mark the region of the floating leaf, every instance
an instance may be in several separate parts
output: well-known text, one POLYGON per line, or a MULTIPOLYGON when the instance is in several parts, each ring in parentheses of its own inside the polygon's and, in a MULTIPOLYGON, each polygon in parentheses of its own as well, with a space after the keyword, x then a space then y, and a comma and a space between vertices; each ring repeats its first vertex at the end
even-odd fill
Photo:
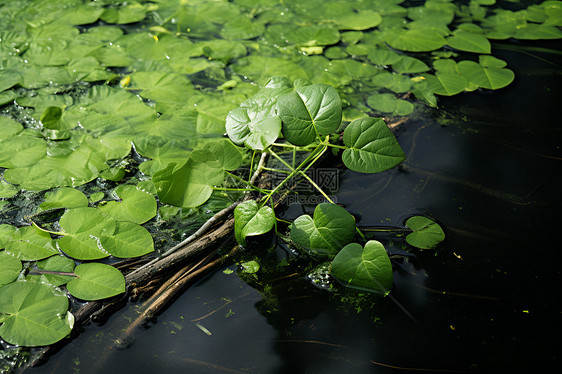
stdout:
MULTIPOLYGON (((41 270, 72 273, 76 265, 74 260, 61 255, 57 255, 48 258, 44 260, 38 261, 36 265, 39 271, 41 270)), ((74 278, 74 276, 70 275, 42 274, 40 275, 28 275, 27 278, 31 278, 38 277, 41 282, 49 284, 53 286, 59 286, 65 284, 74 278)))
POLYGON ((23 126, 19 123, 11 119, 6 117, 0 116, 0 142, 5 139, 9 138, 23 130, 23 126))
POLYGON ((45 193, 45 201, 39 206, 40 210, 44 210, 60 208, 71 208, 88 207, 88 200, 86 196, 80 191, 73 188, 66 187, 62 187, 50 192, 45 193))
POLYGON ((383 245, 379 241, 371 240, 366 243, 364 249, 359 243, 352 243, 345 246, 335 257, 331 265, 331 274, 346 286, 378 293, 388 294, 393 284, 393 279, 392 266, 387 253, 383 245))
POLYGON ((15 280, 21 271, 22 269, 22 265, 21 261, 14 256, 9 254, 5 251, 0 251, 0 287, 1 287, 15 280))
POLYGON ((279 117, 275 116, 263 117, 268 114, 255 107, 242 107, 231 110, 226 119, 226 130, 228 135, 232 141, 239 145, 244 145, 251 149, 262 151, 269 146, 278 138, 281 128, 281 121, 279 117))
POLYGON ((0 330, 0 337, 10 344, 25 346, 40 346, 52 344, 62 339, 70 333, 74 323, 74 317, 68 310, 68 299, 66 294, 46 284, 33 282, 15 282, 0 288, 0 311, 2 315, 0 330))
POLYGON ((447 45, 458 50, 471 52, 478 53, 491 53, 491 47, 490 43, 486 37, 481 34, 474 33, 461 30, 456 30, 453 35, 447 38, 447 45))
POLYGON ((321 203, 315 209, 313 217, 306 215, 299 216, 293 223, 290 230, 290 236, 291 240, 301 247, 313 254, 319 254, 333 256, 344 246, 353 240, 355 236, 355 218, 343 208, 337 205, 328 203, 321 203))
POLYGON ((394 135, 382 119, 369 117, 357 119, 350 123, 346 129, 343 136, 343 142, 348 148, 342 153, 342 159, 345 165, 351 170, 364 173, 372 173, 381 172, 390 169, 402 162, 406 157, 394 135))
POLYGON ((467 79, 461 75, 454 73, 444 72, 438 71, 433 75, 424 75, 427 86, 431 91, 439 95, 450 96, 455 95, 463 91, 467 88, 468 84, 467 79))
POLYGON ((77 266, 74 271, 76 278, 70 281, 67 285, 68 291, 75 297, 85 300, 98 300, 114 296, 119 294, 125 292, 125 279, 122 273, 117 269, 109 265, 97 263, 85 263, 77 266))
POLYGON ((409 228, 414 231, 406 236, 406 241, 412 246, 425 249, 429 249, 434 247, 445 239, 445 235, 441 227, 435 222, 423 216, 415 216, 408 219, 405 224, 409 228))
POLYGON ((7 252, 15 256, 19 259, 25 261, 30 261, 43 259, 59 253, 50 235, 34 226, 26 226, 18 229, 6 238, 3 241, 7 252))
POLYGON ((110 201, 103 205, 99 206, 99 210, 111 216, 118 221, 127 221, 142 224, 153 218, 156 214, 157 206, 155 198, 149 193, 140 189, 136 186, 132 185, 119 185, 114 191, 114 193, 120 201, 110 201))
POLYGON ((208 156, 201 155, 196 162, 191 158, 187 160, 184 164, 178 166, 174 163, 170 163, 167 167, 157 172, 153 176, 153 181, 157 191, 160 201, 167 204, 184 207, 195 207, 207 202, 213 191, 212 185, 217 185, 222 183, 224 179, 224 172, 214 155, 207 153, 203 153, 208 156), (212 163, 205 163, 206 156, 212 163))
POLYGON ((116 230, 113 235, 101 238, 101 243, 104 248, 108 248, 113 256, 121 258, 125 258, 138 257, 154 251, 154 243, 151 234, 143 227, 131 222, 117 222, 116 230))
POLYGON ((18 188, 17 188, 13 185, 8 183, 1 179, 0 180, 0 198, 9 198, 17 194, 19 190, 18 188))
POLYGON ((407 115, 413 112, 414 108, 413 104, 405 100, 399 99, 393 94, 385 93, 380 94, 376 93, 368 97, 367 104, 374 109, 383 112, 388 113, 392 113, 396 115, 407 115))
POLYGON ((60 219, 59 224, 64 231, 66 236, 57 240, 60 248, 70 257, 80 260, 91 260, 104 258, 110 255, 109 251, 102 246, 101 239, 104 236, 110 236, 115 232, 116 224, 115 220, 110 216, 95 208, 84 207, 84 208, 69 209, 60 219))
POLYGON ((238 243, 243 246, 246 246, 246 238, 249 236, 258 236, 269 232, 274 227, 276 218, 273 211, 270 207, 266 206, 259 208, 257 202, 254 200, 249 200, 240 204, 236 207, 234 212, 235 224, 235 236, 238 243))
POLYGON ((279 115, 283 121, 282 132, 287 141, 295 145, 303 146, 312 143, 314 140, 333 133, 340 126, 342 115, 342 110, 341 101, 338 93, 333 87, 326 84, 314 84, 297 87, 291 92, 281 95, 278 100, 278 105, 279 115))
POLYGON ((392 64, 392 68, 397 72, 402 74, 415 73, 419 73, 424 72, 430 70, 430 69, 425 63, 418 59, 408 56, 403 56, 400 60, 392 64))
POLYGON ((413 52, 426 52, 436 50, 442 47, 446 44, 446 41, 440 33, 434 30, 419 28, 420 29, 402 30, 395 30, 395 29, 385 32, 385 41, 393 48, 413 52))
POLYGON ((27 167, 35 164, 47 154, 47 146, 44 140, 29 136, 14 136, 1 142, 0 143, 0 167, 9 168, 27 167))
POLYGON ((458 70, 468 81, 477 85, 480 87, 493 90, 502 88, 511 83, 514 79, 514 73, 510 69, 491 67, 485 67, 473 61, 462 61, 457 64, 458 70))

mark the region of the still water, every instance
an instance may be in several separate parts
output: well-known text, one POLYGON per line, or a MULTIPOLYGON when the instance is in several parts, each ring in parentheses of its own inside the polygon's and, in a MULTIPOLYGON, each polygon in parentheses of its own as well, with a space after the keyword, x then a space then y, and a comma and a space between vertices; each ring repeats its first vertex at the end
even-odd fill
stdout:
MULTIPOLYGON (((494 55, 510 62, 517 74, 515 84, 493 93, 474 93, 440 101, 440 110, 429 110, 397 127, 396 135, 409 158, 400 168, 376 175, 364 175, 342 170, 336 201, 361 218, 360 225, 400 225, 407 216, 418 212, 433 217, 446 229, 447 238, 437 251, 404 249, 399 240, 385 241, 390 253, 403 255, 401 260, 395 258, 395 285, 390 297, 361 305, 346 304, 303 279, 291 281, 278 290, 274 305, 230 271, 235 265, 219 270, 189 289, 148 328, 137 332, 130 347, 117 350, 112 341, 138 313, 138 305, 130 304, 110 318, 103 326, 91 325, 44 364, 28 373, 280 373, 389 373, 410 370, 465 372, 538 372, 558 362, 557 340, 560 318, 560 272, 556 217, 562 206, 558 181, 560 173, 562 128, 557 115, 562 91, 560 55, 540 54, 557 66, 524 54, 499 50, 494 55)), ((300 206, 290 206, 284 217, 292 220, 303 212, 300 206)), ((544 43, 544 47, 557 48, 554 44, 544 43)))

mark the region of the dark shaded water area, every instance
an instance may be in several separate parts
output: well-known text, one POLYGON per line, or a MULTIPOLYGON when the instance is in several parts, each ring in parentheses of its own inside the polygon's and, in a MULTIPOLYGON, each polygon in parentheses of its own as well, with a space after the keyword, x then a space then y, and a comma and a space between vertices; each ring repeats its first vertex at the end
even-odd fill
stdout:
MULTIPOLYGON (((296 280, 266 296, 244 283, 232 270, 236 265, 218 271, 191 287, 148 328, 137 332, 129 348, 117 349, 112 342, 139 312, 137 304, 131 303, 100 326, 93 324, 41 366, 27 371, 32 374, 53 373, 386 373, 410 371, 510 372, 539 372, 559 362, 558 338, 561 310, 559 301, 561 284, 557 218, 562 204, 558 180, 560 175, 562 127, 557 115, 562 95, 561 57, 554 54, 536 54, 548 63, 528 54, 498 49, 493 54, 509 62, 517 77, 512 86, 490 93, 470 93, 440 100, 441 108, 420 113, 397 128, 396 135, 409 159, 395 170, 371 176, 342 170, 336 200, 360 218, 360 226, 401 225, 406 217, 417 212, 433 217, 446 229, 447 239, 437 250, 413 250, 397 239, 383 239, 390 253, 402 255, 401 260, 395 257, 394 288, 390 298, 354 301, 354 293, 335 295, 311 285, 306 279, 296 280)), ((304 211, 302 206, 292 205, 285 213, 285 219, 294 219, 304 211)), ((560 44, 542 43, 543 47, 558 48, 560 44)))

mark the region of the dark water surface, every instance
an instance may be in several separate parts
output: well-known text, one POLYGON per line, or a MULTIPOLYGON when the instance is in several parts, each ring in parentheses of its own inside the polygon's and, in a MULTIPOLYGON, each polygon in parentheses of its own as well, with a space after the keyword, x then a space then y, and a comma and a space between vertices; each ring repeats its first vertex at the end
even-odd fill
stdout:
MULTIPOLYGON (((507 88, 489 93, 471 93, 440 101, 441 109, 427 112, 401 125, 395 133, 409 158, 401 167, 381 174, 364 175, 345 170, 341 175, 337 201, 361 217, 360 225, 401 224, 407 215, 423 212, 443 224, 448 238, 437 251, 408 249, 408 261, 396 262, 393 295, 359 311, 303 281, 291 283, 279 293, 278 305, 269 305, 259 292, 245 284, 236 274, 219 271, 188 290, 147 329, 138 331, 129 349, 113 349, 113 340, 138 313, 135 303, 118 312, 103 326, 92 325, 42 366, 28 371, 33 374, 52 373, 382 373, 404 372, 404 368, 469 372, 539 372, 559 361, 558 337, 559 333, 561 284, 557 218, 561 205, 560 186, 562 123, 558 115, 562 98, 561 57, 547 54, 539 55, 559 65, 548 64, 525 54, 499 50, 493 54, 508 61, 516 73, 516 81, 507 88)), ((406 253, 400 241, 385 242, 391 253, 406 253)), ((286 213, 289 220, 302 212, 295 206, 286 213)))

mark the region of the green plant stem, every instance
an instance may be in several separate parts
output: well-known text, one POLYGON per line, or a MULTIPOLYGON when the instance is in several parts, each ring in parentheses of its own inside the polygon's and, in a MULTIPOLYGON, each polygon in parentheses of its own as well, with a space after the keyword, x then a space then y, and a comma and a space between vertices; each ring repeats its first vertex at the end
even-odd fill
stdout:
MULTIPOLYGON (((299 170, 292 169, 290 165, 287 163, 280 157, 274 152, 270 150, 270 153, 287 167, 295 171, 302 176, 314 187, 321 193, 324 198, 331 203, 334 203, 330 197, 308 176, 303 171, 299 170)), ((325 145, 323 149, 320 153, 314 160, 314 162, 322 155, 326 148, 325 145)), ((305 172, 313 163, 311 162, 307 168, 306 167, 305 172)))
MULTIPOLYGON (((242 191, 248 191, 252 190, 257 191, 263 194, 266 194, 270 191, 262 189, 254 185, 249 181, 247 181, 244 179, 234 174, 227 171, 225 171, 225 173, 237 180, 247 185, 250 188, 244 189, 239 189, 242 191)), ((218 187, 216 188, 213 189, 222 189, 218 187)), ((260 169, 264 169, 263 167, 260 169)))
MULTIPOLYGON (((274 188, 274 190, 269 193, 265 199, 261 204, 261 206, 264 206, 271 197, 272 196, 289 180, 297 174, 299 170, 303 168, 310 160, 314 158, 316 151, 320 148, 320 144, 316 149, 311 152, 307 157, 297 168, 292 170, 290 174, 280 183, 274 188)), ((273 154, 274 153, 270 148, 269 153, 273 154)), ((275 156, 278 157, 280 156, 275 156)))

